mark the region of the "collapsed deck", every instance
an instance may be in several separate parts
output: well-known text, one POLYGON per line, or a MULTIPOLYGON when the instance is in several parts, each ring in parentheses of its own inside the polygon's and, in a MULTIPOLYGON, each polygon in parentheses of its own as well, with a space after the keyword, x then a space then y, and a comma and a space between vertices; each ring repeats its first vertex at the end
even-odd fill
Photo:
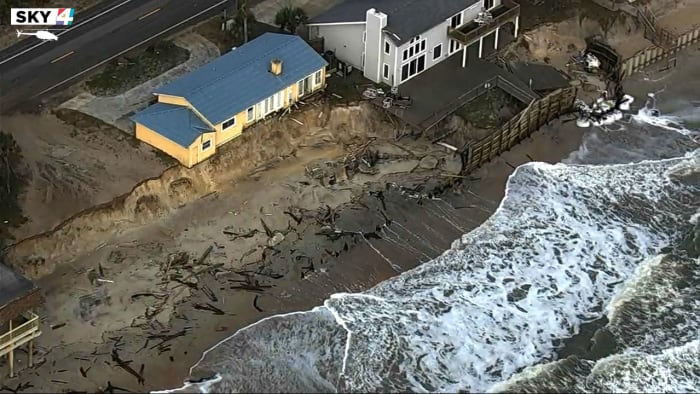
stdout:
POLYGON ((33 340, 41 335, 39 317, 31 311, 42 303, 42 295, 37 286, 31 281, 5 265, 0 264, 0 357, 7 355, 9 359, 10 377, 14 376, 14 350, 26 344, 29 348, 29 365, 32 365, 33 340))

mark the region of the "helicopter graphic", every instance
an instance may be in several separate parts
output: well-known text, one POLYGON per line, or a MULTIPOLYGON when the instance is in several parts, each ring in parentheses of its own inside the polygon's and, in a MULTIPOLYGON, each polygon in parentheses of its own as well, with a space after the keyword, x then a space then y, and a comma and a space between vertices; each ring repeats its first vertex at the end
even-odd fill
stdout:
POLYGON ((38 31, 27 33, 29 32, 22 32, 21 30, 17 30, 17 36, 20 37, 21 35, 34 36, 41 40, 46 41, 56 41, 58 40, 58 36, 46 30, 36 30, 38 31))

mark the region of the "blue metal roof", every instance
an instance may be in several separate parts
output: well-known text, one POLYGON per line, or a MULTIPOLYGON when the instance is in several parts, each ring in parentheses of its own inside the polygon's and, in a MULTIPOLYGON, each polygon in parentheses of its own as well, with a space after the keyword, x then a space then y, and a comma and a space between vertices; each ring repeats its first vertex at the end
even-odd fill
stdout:
POLYGON ((218 124, 226 120, 279 91, 295 83, 325 66, 327 62, 299 36, 273 33, 265 33, 257 38, 197 69, 177 80, 158 89, 155 93, 184 97, 212 124, 218 124), (277 76, 269 72, 272 59, 282 60, 282 73, 277 76))
POLYGON ((183 147, 188 148, 202 133, 213 132, 212 128, 203 122, 192 110, 187 107, 161 103, 157 103, 141 111, 131 117, 132 120, 141 124, 158 133, 183 147))

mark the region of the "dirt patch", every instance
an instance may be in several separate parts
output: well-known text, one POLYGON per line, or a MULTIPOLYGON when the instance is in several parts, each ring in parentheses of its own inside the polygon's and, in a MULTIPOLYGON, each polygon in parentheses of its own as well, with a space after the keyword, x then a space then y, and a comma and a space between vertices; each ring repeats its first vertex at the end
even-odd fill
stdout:
POLYGON ((523 104, 505 92, 501 89, 492 89, 487 93, 478 97, 474 100, 457 110, 455 114, 463 119, 470 124, 478 128, 495 130, 501 126, 526 107, 523 104))
POLYGON ((110 61, 101 72, 93 76, 85 82, 86 89, 91 93, 98 96, 113 96, 119 94, 150 80, 162 74, 187 60, 190 54, 187 50, 176 45, 171 41, 160 41, 138 52, 110 61))
POLYGON ((20 197, 20 206, 27 214, 29 220, 12 232, 18 239, 47 230, 81 210, 112 199, 117 196, 128 191, 141 180, 158 175, 167 167, 156 155, 153 149, 118 130, 95 119, 73 111, 62 110, 54 114, 19 114, 0 118, 4 130, 14 137, 22 151, 22 165, 27 183, 25 191, 20 197))

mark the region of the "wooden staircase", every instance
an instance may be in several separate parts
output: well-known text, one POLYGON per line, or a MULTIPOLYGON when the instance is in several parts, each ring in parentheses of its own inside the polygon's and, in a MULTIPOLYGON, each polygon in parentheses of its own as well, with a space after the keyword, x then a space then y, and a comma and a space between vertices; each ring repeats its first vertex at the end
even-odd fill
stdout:
POLYGON ((660 26, 655 15, 647 6, 637 8, 637 18, 644 28, 644 37, 649 40, 655 45, 665 50, 671 50, 677 45, 677 36, 660 26))

